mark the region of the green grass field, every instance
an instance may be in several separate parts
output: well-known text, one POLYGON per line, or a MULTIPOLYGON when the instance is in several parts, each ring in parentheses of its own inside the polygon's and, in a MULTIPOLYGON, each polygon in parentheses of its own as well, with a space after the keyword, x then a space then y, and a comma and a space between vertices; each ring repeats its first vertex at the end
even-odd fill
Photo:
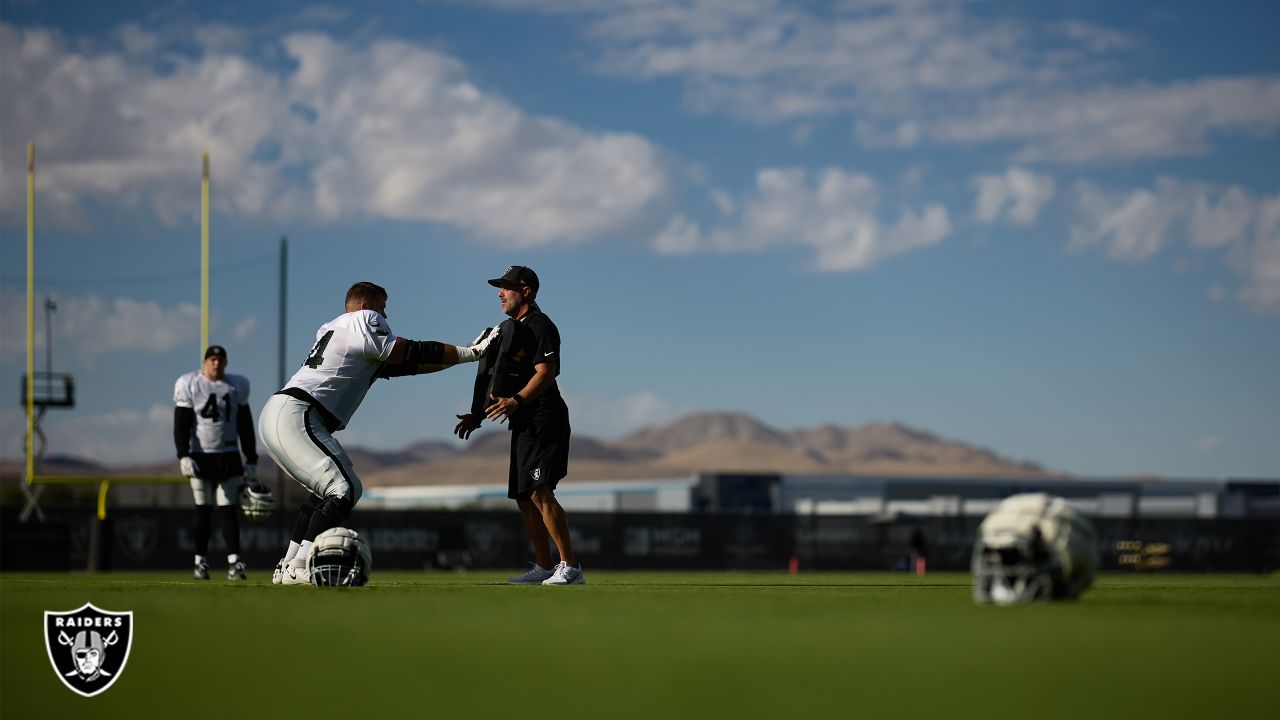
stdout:
POLYGON ((8 718, 161 717, 203 718, 380 717, 832 717, 889 718, 1101 717, 1162 718, 1259 717, 1275 712, 1280 663, 1280 576, 1106 575, 1080 602, 1007 608, 974 606, 966 575, 842 573, 589 573, 586 587, 506 587, 503 573, 375 573, 373 586, 352 591, 272 586, 260 571, 249 583, 195 582, 178 573, 82 575, 0 574, 0 716, 8 718), (43 646, 43 611, 76 609, 88 600, 104 610, 134 611, 134 648, 117 684, 93 699, 74 695, 57 680, 43 646))

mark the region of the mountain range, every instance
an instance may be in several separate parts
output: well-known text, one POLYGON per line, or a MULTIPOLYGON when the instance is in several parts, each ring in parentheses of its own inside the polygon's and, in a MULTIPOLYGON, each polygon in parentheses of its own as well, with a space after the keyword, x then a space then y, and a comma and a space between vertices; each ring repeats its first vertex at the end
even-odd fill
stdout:
MULTIPOLYGON (((792 430, 778 429, 740 412, 707 412, 687 415, 670 423, 646 428, 617 439, 598 439, 578 430, 572 439, 569 480, 652 479, 686 477, 697 472, 737 472, 1030 477, 1062 476, 1031 462, 1011 459, 988 450, 894 422, 874 422, 851 428, 828 424, 792 430)), ((391 452, 348 446, 348 453, 366 486, 502 483, 506 478, 509 447, 508 432, 496 428, 477 431, 470 440, 425 440, 391 452)), ((169 461, 125 468, 104 468, 79 458, 50 458, 44 471, 49 474, 174 475, 177 466, 169 461)), ((14 469, 4 467, 5 476, 14 469)))

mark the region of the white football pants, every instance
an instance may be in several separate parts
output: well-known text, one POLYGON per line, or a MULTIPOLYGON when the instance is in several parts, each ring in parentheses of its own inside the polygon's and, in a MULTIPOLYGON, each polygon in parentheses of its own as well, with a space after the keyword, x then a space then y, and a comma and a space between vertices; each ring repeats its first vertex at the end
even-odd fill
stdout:
POLYGON ((259 432, 263 444, 274 461, 294 479, 319 497, 347 497, 354 505, 362 496, 362 486, 345 451, 335 438, 326 430, 317 412, 307 403, 290 396, 275 394, 269 398, 260 415, 259 432))
POLYGON ((242 476, 234 476, 221 481, 205 480, 198 477, 190 478, 190 482, 196 506, 215 504, 219 507, 229 506, 236 503, 243 481, 242 476))

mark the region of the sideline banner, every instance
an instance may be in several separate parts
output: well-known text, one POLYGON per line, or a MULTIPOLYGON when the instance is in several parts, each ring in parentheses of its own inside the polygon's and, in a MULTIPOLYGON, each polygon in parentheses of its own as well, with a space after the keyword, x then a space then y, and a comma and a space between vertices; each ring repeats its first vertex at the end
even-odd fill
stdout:
MULTIPOLYGON (((931 570, 967 570, 979 518, 917 518, 878 523, 866 516, 739 514, 578 513, 570 516, 575 553, 594 569, 787 569, 794 560, 799 568, 834 570, 906 570, 913 551, 923 549, 931 570)), ((1268 519, 1125 519, 1091 518, 1099 534, 1101 570, 1253 572, 1280 568, 1280 524, 1268 519)), ((370 542, 380 569, 517 568, 530 561, 532 553, 518 512, 362 511, 357 507, 348 524, 370 542)), ((191 509, 118 508, 105 523, 99 568, 120 570, 189 569, 194 554, 191 509)), ((86 568, 89 560, 91 524, 98 522, 92 509, 53 512, 41 531, 16 521, 16 507, 0 512, 5 570, 61 570, 86 568)), ((241 524, 241 554, 252 571, 269 572, 288 544, 287 530, 270 524, 241 524)), ((225 553, 220 532, 212 533, 210 556, 215 568, 225 553)))

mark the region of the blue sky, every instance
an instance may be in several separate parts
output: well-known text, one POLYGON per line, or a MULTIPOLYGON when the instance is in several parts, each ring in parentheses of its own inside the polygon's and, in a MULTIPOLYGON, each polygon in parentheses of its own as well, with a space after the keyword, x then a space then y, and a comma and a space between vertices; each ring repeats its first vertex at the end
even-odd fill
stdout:
MULTIPOLYGON (((703 0, 479 0, 475 2, 361 3, 360 8, 302 3, 0 3, 0 334, 0 452, 20 458, 23 426, 18 400, 25 328, 25 143, 37 143, 37 298, 53 297, 54 370, 77 373, 80 406, 47 418, 51 449, 118 465, 170 457, 172 380, 199 365, 200 152, 210 151, 212 171, 212 339, 229 348, 230 370, 250 377, 255 408, 277 387, 277 245, 289 237, 288 368, 297 366, 353 281, 372 280, 390 289, 390 324, 404 337, 462 342, 501 318, 495 291, 483 282, 513 263, 534 266, 545 284, 540 299, 564 335, 562 383, 578 433, 611 437, 700 410, 742 410, 780 428, 893 420, 1082 475, 1280 476, 1280 56, 1273 41, 1280 14, 1273 3, 796 2, 703 0)), ((343 441, 384 449, 449 435, 455 413, 467 407, 472 368, 375 386, 343 441)), ((37 312, 37 367, 44 365, 44 312, 37 312)))

